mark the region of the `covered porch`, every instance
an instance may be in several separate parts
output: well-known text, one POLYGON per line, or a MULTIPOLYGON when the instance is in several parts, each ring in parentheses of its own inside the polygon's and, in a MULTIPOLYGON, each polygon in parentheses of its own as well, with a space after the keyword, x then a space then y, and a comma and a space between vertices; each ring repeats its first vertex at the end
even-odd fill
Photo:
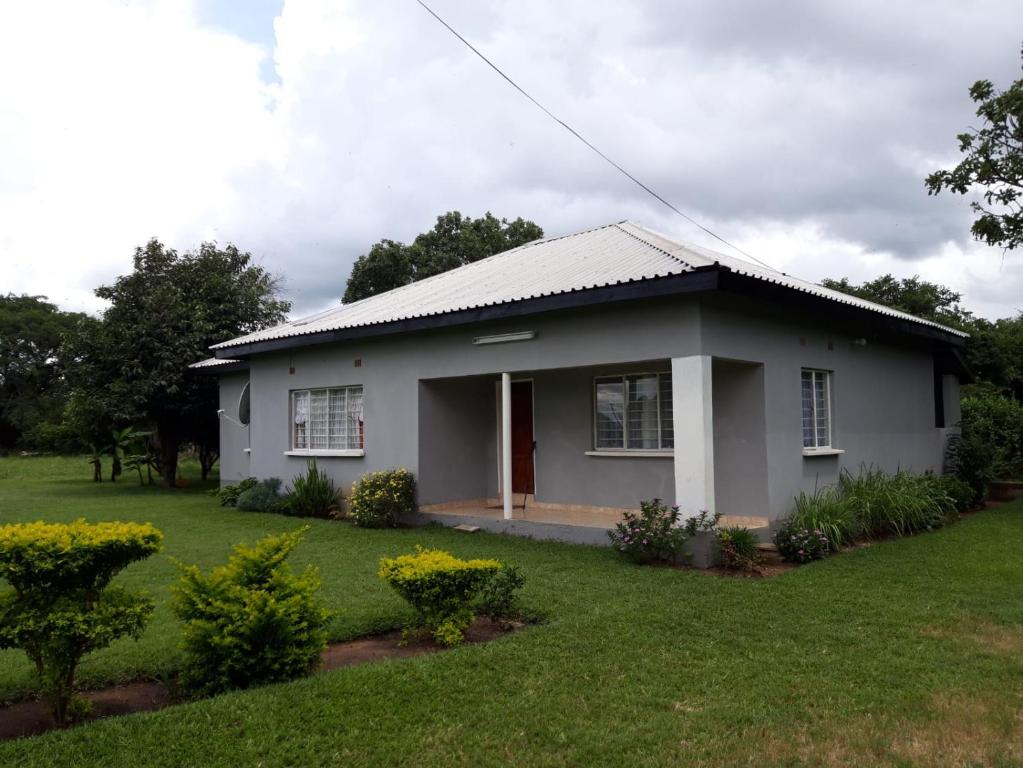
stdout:
POLYGON ((496 373, 419 381, 419 520, 476 527, 538 537, 606 544, 606 532, 643 499, 660 498, 681 508, 683 515, 721 511, 727 523, 756 528, 766 526, 767 489, 763 365, 694 356, 623 364, 496 373))

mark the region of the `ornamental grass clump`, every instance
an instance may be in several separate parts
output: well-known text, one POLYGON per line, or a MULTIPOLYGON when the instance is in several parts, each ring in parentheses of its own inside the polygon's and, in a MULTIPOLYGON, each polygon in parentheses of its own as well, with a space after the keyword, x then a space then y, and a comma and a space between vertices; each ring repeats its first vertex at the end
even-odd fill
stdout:
POLYGON ((127 636, 138 640, 155 606, 148 597, 109 584, 116 574, 132 563, 145 559, 161 549, 162 534, 149 524, 111 522, 90 524, 80 520, 68 524, 40 523, 0 526, 0 575, 13 589, 0 593, 0 648, 21 648, 33 662, 40 686, 51 705, 54 720, 60 725, 66 724, 74 713, 84 714, 88 707, 73 698, 75 672, 84 655, 109 646, 114 640, 127 636))
POLYGON ((397 526, 402 516, 409 515, 414 511, 415 497, 415 482, 412 473, 403 467, 364 474, 354 485, 350 498, 348 514, 355 524, 361 527, 377 528, 397 526))
POLYGON ((178 564, 182 572, 181 583, 173 589, 172 609, 185 624, 183 646, 186 653, 186 664, 182 680, 186 687, 206 693, 288 680, 306 674, 316 666, 326 645, 326 623, 330 615, 317 598, 320 580, 315 568, 309 567, 296 576, 285 561, 309 529, 304 528, 297 531, 264 538, 252 546, 237 545, 226 566, 215 568, 207 577, 197 567, 178 564))
POLYGON ((340 512, 341 494, 325 471, 318 469, 315 459, 311 459, 308 464, 306 474, 296 476, 286 495, 286 503, 287 513, 295 516, 327 518, 336 516, 340 512))
POLYGON ((860 532, 866 537, 903 536, 940 527, 955 513, 955 502, 928 476, 914 475, 906 471, 891 473, 865 466, 857 476, 843 470, 839 478, 838 491, 844 505, 859 523, 860 532))
POLYGON ((717 539, 719 555, 722 567, 731 570, 742 571, 754 573, 759 572, 763 559, 758 547, 759 542, 755 534, 748 529, 743 527, 734 526, 721 529, 717 532, 717 539))
POLYGON ((422 633, 428 633, 440 644, 449 646, 460 644, 464 639, 464 633, 474 619, 473 602, 486 584, 502 570, 502 563, 492 559, 462 560, 445 551, 417 548, 417 553, 381 559, 379 576, 413 607, 416 613, 415 621, 403 632, 405 640, 422 633))

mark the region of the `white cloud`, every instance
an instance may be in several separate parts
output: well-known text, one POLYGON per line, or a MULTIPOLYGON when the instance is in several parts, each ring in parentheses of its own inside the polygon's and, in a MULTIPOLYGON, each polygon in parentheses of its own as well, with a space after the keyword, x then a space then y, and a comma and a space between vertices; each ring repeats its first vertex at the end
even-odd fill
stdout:
MULTIPOLYGON (((203 23, 187 1, 21 3, 0 30, 0 68, 20 75, 0 82, 0 284, 6 290, 45 293, 67 307, 97 308, 90 289, 129 269, 132 249, 154 234, 178 249, 194 247, 202 237, 236 242, 282 274, 299 311, 317 308, 339 296, 353 259, 382 236, 408 240, 446 209, 534 218, 553 234, 629 217, 708 247, 723 247, 660 207, 539 113, 414 4, 287 0, 273 26, 277 46, 271 51, 203 23), (269 84, 259 74, 271 55, 277 77, 269 84)), ((1011 3, 982 14, 954 2, 930 4, 924 16, 908 6, 880 2, 867 13, 856 4, 763 6, 740 4, 595 4, 588 2, 460 3, 436 0, 436 9, 540 99, 680 206, 760 258, 808 279, 845 275, 860 281, 886 271, 946 282, 964 293, 968 305, 985 314, 1008 315, 1023 284, 1023 259, 969 242, 967 203, 955 197, 928 198, 922 185, 925 172, 955 159, 954 137, 971 119, 966 87, 979 76, 1005 82, 1016 75, 1018 51, 1011 3)))

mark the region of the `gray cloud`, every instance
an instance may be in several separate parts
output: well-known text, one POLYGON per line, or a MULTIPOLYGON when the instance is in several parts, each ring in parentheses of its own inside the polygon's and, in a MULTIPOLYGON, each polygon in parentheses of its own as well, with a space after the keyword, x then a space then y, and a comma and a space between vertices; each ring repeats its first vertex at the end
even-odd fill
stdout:
MULTIPOLYGON (((1003 84, 1019 76, 1018 3, 795 2, 602 3, 584 2, 461 3, 435 0, 435 8, 535 96, 680 207, 759 254, 766 252, 812 279, 839 274, 868 277, 885 268, 910 274, 919 268, 954 283, 988 312, 1012 312, 1008 288, 1023 289, 1023 269, 970 242, 967 201, 949 196, 928 198, 922 181, 927 172, 956 158, 955 137, 973 118, 966 88, 981 76, 1003 84), (986 284, 996 274, 999 291, 986 284)), ((128 268, 131 248, 151 232, 184 249, 207 237, 236 242, 282 276, 299 313, 338 300, 353 260, 381 237, 409 240, 445 210, 534 218, 552 235, 631 216, 709 247, 722 247, 651 200, 535 109, 414 4, 288 0, 275 24, 272 85, 261 76, 268 60, 218 38, 194 73, 163 73, 171 96, 162 111, 188 110, 196 93, 209 105, 230 92, 233 106, 202 118, 216 120, 215 137, 184 123, 176 143, 153 140, 146 152, 177 152, 167 167, 186 166, 192 185, 148 205, 143 195, 125 197, 131 215, 108 218, 99 203, 116 206, 121 187, 86 202, 89 221, 104 222, 95 247, 124 253, 96 268, 104 274, 128 268), (207 72, 229 73, 209 86, 207 72)), ((111 157, 127 189, 145 190, 155 181, 126 158, 111 157)), ((210 42, 201 20, 187 19, 177 27, 162 23, 156 33, 210 42)), ((45 157, 45 143, 27 153, 21 140, 18 161, 31 190, 34 156, 45 157)), ((0 243, 30 243, 29 230, 0 222, 0 243)), ((132 113, 142 126, 161 116, 155 105, 132 113)), ((216 28, 232 29, 228 12, 219 11, 216 28)), ((248 20, 238 34, 260 38, 248 20)), ((60 200, 43 212, 60 217, 60 200)), ((14 191, 14 202, 27 205, 25 193, 14 191)), ((64 67, 81 66, 70 52, 64 67)))

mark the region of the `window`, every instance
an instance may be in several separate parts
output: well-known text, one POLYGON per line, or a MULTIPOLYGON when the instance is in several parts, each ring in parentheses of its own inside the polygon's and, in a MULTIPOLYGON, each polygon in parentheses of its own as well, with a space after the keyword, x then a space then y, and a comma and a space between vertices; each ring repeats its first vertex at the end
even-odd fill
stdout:
POLYGON ((643 374, 596 378, 595 383, 595 449, 600 450, 665 450, 673 448, 671 373, 643 374))
POLYGON ((803 369, 801 376, 802 434, 804 449, 831 448, 831 409, 830 404, 831 372, 820 370, 803 369))
POLYGON ((361 450, 364 446, 363 395, 363 386, 349 386, 339 388, 300 390, 292 391, 291 398, 292 430, 291 446, 294 451, 325 451, 361 450))

